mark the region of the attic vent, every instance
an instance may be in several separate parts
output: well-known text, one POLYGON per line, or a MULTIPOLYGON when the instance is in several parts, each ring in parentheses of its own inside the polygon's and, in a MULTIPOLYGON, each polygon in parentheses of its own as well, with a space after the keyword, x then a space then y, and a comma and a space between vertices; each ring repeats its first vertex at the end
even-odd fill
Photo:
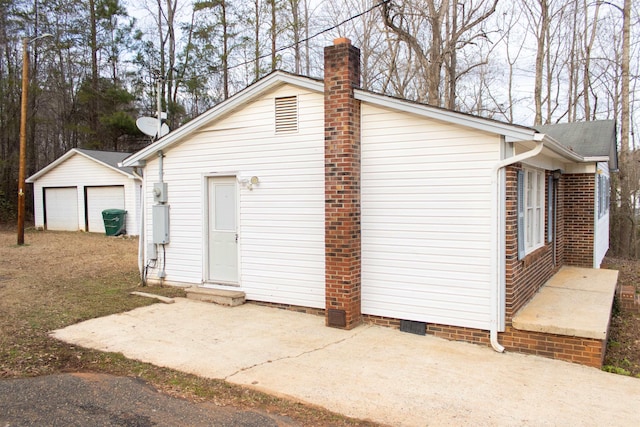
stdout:
POLYGON ((292 96, 288 97, 275 98, 275 129, 276 133, 288 133, 297 132, 298 128, 298 111, 297 96, 292 96))

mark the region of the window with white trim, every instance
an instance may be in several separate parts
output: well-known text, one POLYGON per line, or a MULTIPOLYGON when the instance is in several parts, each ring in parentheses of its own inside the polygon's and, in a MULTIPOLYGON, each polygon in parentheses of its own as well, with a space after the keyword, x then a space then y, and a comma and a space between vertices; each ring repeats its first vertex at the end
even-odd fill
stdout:
POLYGON ((535 169, 525 168, 518 172, 517 194, 518 214, 518 248, 519 258, 523 258, 527 254, 544 245, 545 193, 545 175, 544 171, 535 169))
POLYGON ((610 186, 609 177, 605 176, 601 174, 598 174, 596 184, 597 184, 598 206, 598 218, 602 218, 606 214, 607 214, 609 209, 610 195, 610 186))
POLYGON ((554 234, 555 208, 555 188, 553 176, 549 175, 547 179, 547 242, 552 242, 554 238, 554 234))

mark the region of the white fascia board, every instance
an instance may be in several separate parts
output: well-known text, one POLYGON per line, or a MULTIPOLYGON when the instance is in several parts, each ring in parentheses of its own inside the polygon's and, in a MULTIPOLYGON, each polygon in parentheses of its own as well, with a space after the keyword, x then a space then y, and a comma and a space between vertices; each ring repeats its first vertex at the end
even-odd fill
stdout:
POLYGON ((544 134, 540 134, 544 137, 542 139, 544 146, 563 157, 574 162, 579 162, 581 163, 587 161, 584 157, 573 151, 564 146, 548 135, 544 134))
POLYGON ((534 129, 499 122, 487 119, 427 105, 410 102, 403 100, 356 89, 355 94, 355 98, 361 101, 366 102, 385 107, 390 108, 449 123, 504 136, 506 142, 532 141, 537 133, 534 129))
POLYGON ((152 157, 160 150, 165 150, 180 140, 187 135, 197 130, 203 126, 237 108, 275 87, 286 84, 290 84, 314 91, 319 92, 323 92, 324 88, 324 83, 313 79, 290 74, 280 71, 276 71, 259 81, 243 90, 237 94, 218 104, 206 112, 152 144, 136 153, 124 160, 121 164, 128 167, 135 166, 144 166, 143 161, 152 157))
POLYGON ((608 156, 595 156, 591 157, 585 157, 584 160, 586 162, 609 162, 609 160, 610 160, 608 156))
POLYGON ((129 178, 134 178, 134 176, 128 173, 103 162, 74 148, 69 151, 59 158, 35 174, 25 180, 25 182, 30 183, 34 182, 41 177, 67 160, 74 155, 80 155, 105 167, 121 174, 129 178))
POLYGON ((65 161, 69 158, 76 154, 81 153, 75 149, 72 149, 51 163, 47 166, 26 179, 25 182, 32 183, 65 161))
POLYGON ((570 150, 547 135, 540 133, 533 129, 461 113, 454 111, 416 103, 360 90, 355 90, 355 98, 361 101, 414 114, 425 117, 461 126, 504 136, 506 142, 543 141, 543 145, 566 159, 576 162, 584 162, 585 158, 570 150))
POLYGON ((122 174, 129 178, 133 178, 135 177, 131 174, 112 166, 97 159, 82 152, 78 151, 77 153, 82 155, 86 158, 92 160, 97 163, 114 171, 122 174))

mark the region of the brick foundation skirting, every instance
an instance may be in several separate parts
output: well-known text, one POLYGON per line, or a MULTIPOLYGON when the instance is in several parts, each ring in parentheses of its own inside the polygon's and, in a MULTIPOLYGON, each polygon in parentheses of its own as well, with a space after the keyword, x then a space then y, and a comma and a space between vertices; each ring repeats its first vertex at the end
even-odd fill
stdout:
MULTIPOLYGON (((600 340, 518 330, 508 326, 505 332, 499 333, 499 342, 508 351, 545 357, 580 364, 601 369, 606 348, 606 340, 600 340)), ((481 345, 490 346, 489 332, 477 329, 426 323, 426 334, 453 341, 460 341, 481 345)), ((311 308, 286 304, 252 301, 247 302, 253 304, 321 316, 325 315, 325 309, 311 308)), ((361 315, 364 323, 396 329, 400 329, 400 319, 371 315, 361 315)))
POLYGON ((323 309, 313 308, 307 307, 288 304, 276 303, 257 301, 247 301, 247 303, 268 307, 286 310, 296 312, 315 315, 320 316, 325 316, 325 310, 323 309))
MULTIPOLYGON (((576 363, 601 369, 606 348, 606 340, 593 339, 517 330, 512 327, 507 327, 505 332, 499 333, 499 342, 508 351, 539 356, 576 363)), ((490 346, 489 332, 477 329, 426 323, 426 334, 453 341, 459 341, 490 346)), ((363 320, 367 323, 399 329, 400 320, 378 316, 364 315, 363 320)))

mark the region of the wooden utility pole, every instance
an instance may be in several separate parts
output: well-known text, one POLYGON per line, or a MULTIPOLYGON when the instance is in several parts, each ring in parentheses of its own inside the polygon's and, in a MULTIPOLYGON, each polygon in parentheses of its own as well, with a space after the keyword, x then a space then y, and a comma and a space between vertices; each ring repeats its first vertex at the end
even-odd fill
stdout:
POLYGON ((24 240, 25 203, 25 194, 24 190, 25 184, 26 154, 27 105, 28 95, 28 71, 29 65, 28 50, 29 38, 22 38, 23 55, 21 109, 20 136, 19 163, 18 192, 18 220, 17 245, 24 245, 24 240))
POLYGON ((21 107, 20 136, 19 165, 18 190, 18 220, 17 243, 19 246, 24 244, 25 201, 25 193, 26 155, 27 110, 28 100, 28 74, 29 68, 28 45, 44 37, 52 37, 52 34, 47 33, 29 40, 28 36, 22 39, 23 55, 22 82, 21 107))

